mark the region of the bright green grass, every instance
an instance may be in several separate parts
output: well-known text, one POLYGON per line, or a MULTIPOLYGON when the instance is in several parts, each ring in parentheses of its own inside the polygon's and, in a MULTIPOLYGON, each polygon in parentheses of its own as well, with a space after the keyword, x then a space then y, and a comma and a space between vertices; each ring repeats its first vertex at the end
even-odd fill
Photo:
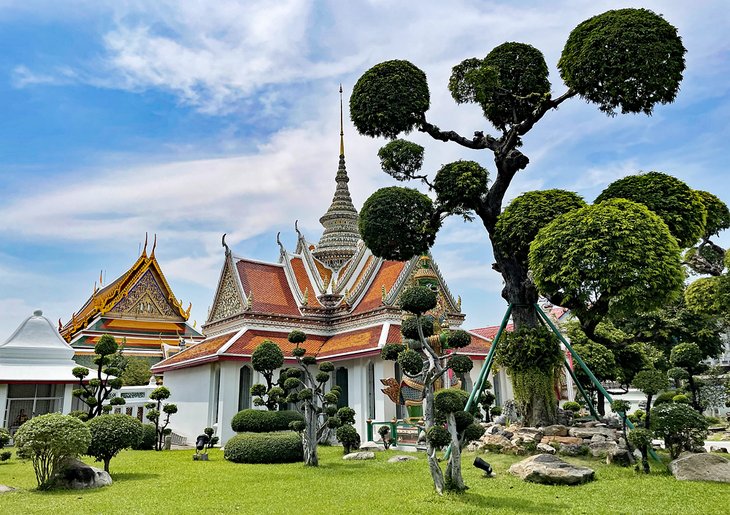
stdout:
POLYGON ((589 466, 596 471, 597 481, 573 488, 529 484, 507 474, 508 466, 521 459, 513 456, 485 455, 497 474, 497 478, 485 479, 471 464, 473 453, 464 455, 464 477, 470 488, 464 495, 434 495, 425 457, 419 453, 419 461, 390 464, 385 461, 397 452, 376 453, 376 460, 364 462, 343 461, 341 448, 320 448, 320 468, 306 468, 301 464, 279 465, 244 465, 225 462, 219 449, 211 451, 209 462, 192 462, 192 451, 125 451, 111 461, 112 486, 92 491, 37 492, 31 463, 13 459, 0 465, 0 484, 18 487, 21 491, 0 495, 0 514, 42 513, 63 515, 80 514, 240 513, 263 514, 271 513, 320 514, 433 514, 572 513, 601 514, 725 514, 730 513, 730 485, 677 481, 658 466, 648 476, 636 474, 633 470, 606 465, 595 460, 573 459, 568 461, 589 466))

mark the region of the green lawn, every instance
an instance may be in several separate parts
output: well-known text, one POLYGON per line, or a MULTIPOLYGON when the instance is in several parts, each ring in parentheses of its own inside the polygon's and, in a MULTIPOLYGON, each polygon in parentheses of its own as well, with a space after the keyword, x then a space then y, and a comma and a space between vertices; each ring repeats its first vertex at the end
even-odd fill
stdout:
POLYGON ((581 513, 727 514, 730 509, 730 488, 727 484, 679 482, 658 467, 648 476, 638 475, 631 469, 624 469, 585 459, 568 459, 596 469, 597 481, 573 488, 529 484, 507 474, 508 466, 521 458, 511 456, 485 455, 497 474, 497 478, 485 479, 471 464, 473 454, 464 454, 465 479, 470 488, 466 494, 438 497, 433 492, 425 458, 421 453, 418 461, 390 464, 385 461, 397 452, 377 453, 374 461, 362 462, 342 461, 340 448, 321 448, 321 467, 309 469, 300 464, 280 465, 240 465, 225 461, 220 451, 212 450, 209 462, 192 462, 192 451, 125 451, 111 461, 111 469, 114 485, 91 491, 36 492, 32 464, 14 459, 0 465, 0 484, 21 488, 16 492, 0 495, 0 513, 119 514, 148 513, 271 513, 336 514, 345 513, 420 514, 581 513))

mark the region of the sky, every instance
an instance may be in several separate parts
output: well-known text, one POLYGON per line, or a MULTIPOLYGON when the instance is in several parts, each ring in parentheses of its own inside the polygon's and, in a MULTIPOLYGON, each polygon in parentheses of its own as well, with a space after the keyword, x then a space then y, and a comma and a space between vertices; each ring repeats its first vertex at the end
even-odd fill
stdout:
MULTIPOLYGON (((358 209, 373 191, 396 182, 381 171, 376 153, 384 141, 358 135, 348 118, 347 99, 361 73, 385 59, 408 59, 426 72, 432 97, 428 121, 468 136, 478 129, 496 135, 475 105, 455 105, 446 87, 451 67, 469 57, 482 57, 504 41, 531 43, 546 55, 554 95, 566 91, 555 66, 570 31, 581 21, 618 5, 610 0, 533 2, 457 0, 385 1, 173 1, 0 0, 0 341, 4 341, 34 309, 42 309, 49 319, 66 321, 86 302, 102 272, 109 283, 135 262, 146 233, 157 236, 156 256, 177 298, 193 304, 190 322, 200 327, 207 317, 224 257, 221 234, 237 255, 268 261, 277 260, 276 232, 291 251, 295 245, 294 220, 310 241, 317 242, 323 230, 318 220, 332 201, 339 150, 339 83, 345 91, 345 150, 353 202, 358 209)), ((682 88, 674 104, 657 107, 653 115, 606 116, 578 97, 549 113, 525 138, 522 150, 532 161, 514 180, 506 200, 533 189, 560 188, 576 191, 590 203, 612 180, 641 171, 659 170, 682 179, 693 188, 711 191, 730 205, 727 146, 730 114, 730 18, 725 1, 629 2, 621 6, 651 8, 677 27, 688 51, 682 88)), ((507 306, 500 296, 502 278, 491 269, 492 249, 482 225, 453 218, 441 230, 432 251, 453 293, 462 297, 467 329, 498 324, 507 306)), ((435 141, 420 133, 409 137, 426 147, 424 170, 434 173, 443 163, 471 158, 493 172, 492 154, 435 141)), ((730 245, 728 231, 718 241, 730 245)))

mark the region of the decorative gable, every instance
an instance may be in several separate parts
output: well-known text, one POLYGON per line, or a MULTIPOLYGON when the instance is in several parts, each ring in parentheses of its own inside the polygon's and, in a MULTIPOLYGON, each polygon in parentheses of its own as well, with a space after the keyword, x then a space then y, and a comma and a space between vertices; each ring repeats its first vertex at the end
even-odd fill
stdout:
POLYGON ((227 255, 212 308, 207 323, 210 323, 225 319, 243 312, 246 306, 234 269, 232 259, 227 255))
POLYGON ((164 294, 160 285, 156 279, 152 270, 148 269, 122 298, 109 311, 109 315, 140 317, 181 319, 180 315, 174 311, 173 307, 164 294))

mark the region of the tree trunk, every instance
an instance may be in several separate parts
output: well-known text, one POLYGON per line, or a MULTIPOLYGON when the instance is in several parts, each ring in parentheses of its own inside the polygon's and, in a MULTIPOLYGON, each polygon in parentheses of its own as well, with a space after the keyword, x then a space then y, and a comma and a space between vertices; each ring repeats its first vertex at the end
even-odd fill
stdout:
POLYGON ((646 429, 650 429, 650 417, 651 405, 652 395, 647 395, 646 413, 644 421, 644 426, 646 429))
POLYGON ((456 427, 456 421, 453 413, 448 413, 448 429, 451 436, 451 452, 446 471, 446 476, 445 485, 447 490, 457 492, 464 492, 467 488, 463 480, 461 468, 461 449, 456 427))
POLYGON ((605 417, 606 413, 605 412, 605 398, 603 394, 599 389, 596 393, 597 393, 597 411, 600 416, 605 417))
POLYGON ((629 453, 629 463, 633 465, 635 461, 634 459, 632 446, 628 440, 627 435, 627 415, 625 411, 622 417, 622 432, 623 438, 627 446, 627 449, 629 453))
POLYGON ((700 403, 698 387, 697 386, 692 373, 689 373, 688 381, 690 389, 692 396, 692 407, 702 415, 703 411, 700 403))
MULTIPOLYGON (((436 455, 437 450, 429 441, 427 444, 427 457, 430 471, 434 484, 435 490, 439 495, 443 494, 445 486, 443 473, 439 465, 436 455)), ((434 425, 434 409, 433 405, 434 399, 433 385, 424 385, 426 392, 423 402, 425 427, 426 433, 434 425)))
POLYGON ((104 458, 103 463, 104 461, 104 471, 108 473, 109 471, 110 458, 104 458))
POLYGON ((650 470, 648 458, 648 450, 647 446, 642 446, 640 450, 642 457, 642 463, 643 471, 645 474, 649 474, 650 470))
POLYGON ((305 465, 314 467, 318 466, 318 460, 317 445, 318 441, 317 434, 317 413, 310 401, 306 401, 305 406, 305 418, 306 426, 303 435, 303 444, 305 465))

